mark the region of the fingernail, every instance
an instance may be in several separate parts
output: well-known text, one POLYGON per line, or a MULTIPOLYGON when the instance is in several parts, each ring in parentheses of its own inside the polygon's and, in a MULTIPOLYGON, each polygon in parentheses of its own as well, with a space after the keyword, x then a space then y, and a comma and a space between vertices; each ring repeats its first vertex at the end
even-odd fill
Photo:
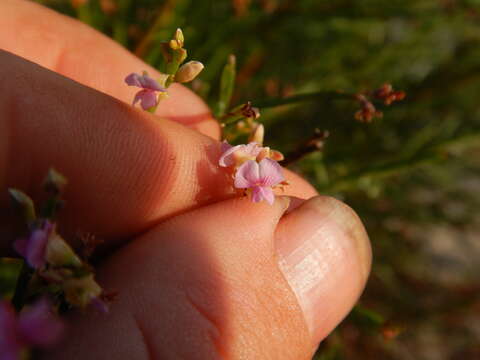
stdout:
POLYGON ((371 252, 368 237, 359 219, 349 207, 332 198, 319 196, 309 200, 287 213, 277 229, 276 236, 276 246, 280 267, 296 296, 305 316, 306 323, 312 336, 313 345, 316 346, 347 314, 358 298, 364 286, 370 270, 371 252))

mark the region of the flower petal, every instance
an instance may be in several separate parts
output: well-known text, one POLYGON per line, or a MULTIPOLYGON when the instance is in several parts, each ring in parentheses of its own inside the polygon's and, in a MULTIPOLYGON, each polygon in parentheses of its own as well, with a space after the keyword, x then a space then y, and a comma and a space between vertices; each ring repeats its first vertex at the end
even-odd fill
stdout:
POLYGON ((264 158, 259 164, 259 169, 261 181, 262 185, 266 187, 272 187, 276 185, 285 180, 282 172, 282 168, 277 162, 272 160, 268 158, 264 158))
POLYGON ((42 229, 34 230, 27 241, 26 254, 25 258, 29 264, 31 266, 36 269, 40 268, 44 266, 46 261, 45 257, 46 253, 46 249, 48 241, 49 235, 49 231, 42 229))
POLYGON ((246 161, 255 159, 262 149, 258 144, 254 142, 247 144, 232 146, 226 142, 223 142, 221 150, 222 148, 223 153, 220 158, 219 163, 220 166, 225 167, 242 164, 246 161))
POLYGON ((227 167, 231 166, 235 164, 235 160, 233 154, 241 148, 241 145, 233 146, 232 146, 227 143, 230 147, 228 148, 222 144, 222 149, 225 148, 225 150, 221 156, 219 160, 219 165, 223 167, 227 167))
POLYGON ((143 90, 136 94, 134 101, 134 105, 139 99, 141 102, 141 107, 145 110, 147 110, 157 105, 157 96, 155 92, 151 90, 143 90))
POLYGON ((64 323, 51 312, 51 303, 45 298, 40 300, 30 308, 20 314, 18 325, 18 330, 24 341, 28 344, 39 346, 50 346, 56 343, 61 336, 64 330, 64 323))
POLYGON ((139 78, 141 85, 144 89, 147 89, 155 91, 161 91, 163 92, 167 90, 165 89, 159 85, 157 81, 147 75, 143 75, 143 76, 139 78))
POLYGON ((132 86, 143 87, 141 82, 140 81, 141 76, 135 73, 130 73, 125 79, 125 83, 130 86, 132 86))
POLYGON ((247 156, 255 158, 262 150, 262 148, 258 143, 254 142, 251 142, 246 145, 243 146, 242 150, 245 154, 247 156))
POLYGON ((232 148, 233 146, 229 144, 227 140, 225 140, 221 143, 221 147, 220 149, 222 153, 222 154, 226 152, 228 150, 232 148))
POLYGON ((249 188, 253 187, 260 181, 259 164, 252 160, 248 160, 238 168, 237 172, 236 172, 234 184, 236 188, 249 188))
POLYGON ((274 194, 271 188, 267 187, 255 186, 252 190, 252 201, 255 202, 259 202, 263 200, 267 201, 270 205, 272 205, 274 201, 274 194))

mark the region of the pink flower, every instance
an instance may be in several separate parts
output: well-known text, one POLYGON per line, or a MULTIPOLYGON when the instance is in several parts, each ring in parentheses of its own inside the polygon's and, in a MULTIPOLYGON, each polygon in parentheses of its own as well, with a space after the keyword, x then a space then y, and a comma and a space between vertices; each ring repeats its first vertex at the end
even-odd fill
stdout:
POLYGON ((133 103, 134 106, 139 100, 141 103, 141 107, 145 110, 155 107, 158 103, 157 92, 166 92, 166 89, 160 86, 157 81, 156 81, 150 77, 145 73, 141 75, 134 73, 132 73, 125 78, 125 82, 130 86, 134 86, 138 87, 142 89, 135 96, 133 103))
POLYGON ((274 201, 274 196, 272 188, 282 182, 284 179, 281 166, 276 161, 266 158, 258 163, 252 160, 249 160, 239 167, 236 173, 234 184, 236 188, 251 190, 251 198, 253 202, 258 202, 265 200, 272 205, 274 201))
POLYGON ((0 301, 0 360, 15 360, 19 359, 21 351, 27 346, 48 347, 55 344, 59 339, 64 330, 64 324, 50 312, 51 305, 47 299, 42 299, 31 307, 17 316, 9 302, 4 301, 0 301))
POLYGON ((228 142, 224 141, 221 145, 222 154, 219 160, 219 164, 221 167, 238 166, 248 160, 255 160, 258 155, 259 155, 263 148, 256 143, 252 142, 246 145, 241 145, 231 146, 228 142))
POLYGON ((36 269, 41 268, 45 265, 46 261, 47 244, 48 244, 49 237, 54 227, 53 223, 46 221, 41 228, 33 230, 28 238, 23 238, 17 239, 14 243, 14 249, 21 255, 25 258, 27 262, 31 267, 36 269))

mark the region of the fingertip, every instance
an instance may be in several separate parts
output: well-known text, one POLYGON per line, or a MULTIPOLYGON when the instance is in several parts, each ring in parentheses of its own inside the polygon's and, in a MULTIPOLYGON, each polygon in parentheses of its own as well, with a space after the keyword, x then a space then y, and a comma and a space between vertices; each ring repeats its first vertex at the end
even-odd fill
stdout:
POLYGON ((299 175, 288 169, 284 167, 284 173, 285 177, 289 184, 282 189, 275 190, 276 195, 284 195, 304 199, 308 199, 314 197, 318 195, 318 193, 314 187, 299 175))
POLYGON ((371 250, 367 234, 360 220, 353 210, 341 202, 331 197, 318 196, 307 201, 288 213, 281 221, 276 232, 276 247, 279 257, 280 267, 297 298, 302 309, 315 347, 346 316, 362 292, 369 274, 371 262, 371 250))

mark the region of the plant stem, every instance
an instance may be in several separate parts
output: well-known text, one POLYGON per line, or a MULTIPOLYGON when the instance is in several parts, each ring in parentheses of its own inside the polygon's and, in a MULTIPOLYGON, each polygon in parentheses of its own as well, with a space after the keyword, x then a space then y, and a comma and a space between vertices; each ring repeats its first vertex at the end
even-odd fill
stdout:
POLYGON ((284 160, 282 162, 282 166, 287 166, 299 160, 305 156, 311 153, 322 150, 325 142, 329 135, 329 131, 322 131, 318 129, 315 129, 314 135, 313 135, 301 144, 297 149, 290 153, 286 155, 284 160))
POLYGON ((32 275, 32 271, 24 261, 21 269, 20 274, 17 281, 17 285, 15 291, 12 301, 12 303, 15 308, 17 312, 21 310, 25 302, 25 299, 27 295, 27 291, 29 282, 32 275))
POLYGON ((341 92, 339 91, 321 91, 319 92, 307 93, 303 94, 295 95, 287 97, 279 98, 268 99, 257 101, 253 104, 257 107, 262 108, 276 107, 278 106, 296 103, 308 101, 313 101, 319 99, 323 99, 332 100, 336 99, 343 100, 355 100, 355 94, 341 92))
POLYGON ((480 130, 469 134, 464 134, 431 146, 424 149, 412 156, 407 158, 402 158, 368 167, 332 181, 332 184, 324 187, 320 191, 347 191, 357 187, 358 183, 363 179, 380 179, 401 173, 402 172, 409 171, 419 166, 436 162, 445 159, 445 154, 449 151, 456 147, 462 148, 466 148, 480 145, 480 130))

